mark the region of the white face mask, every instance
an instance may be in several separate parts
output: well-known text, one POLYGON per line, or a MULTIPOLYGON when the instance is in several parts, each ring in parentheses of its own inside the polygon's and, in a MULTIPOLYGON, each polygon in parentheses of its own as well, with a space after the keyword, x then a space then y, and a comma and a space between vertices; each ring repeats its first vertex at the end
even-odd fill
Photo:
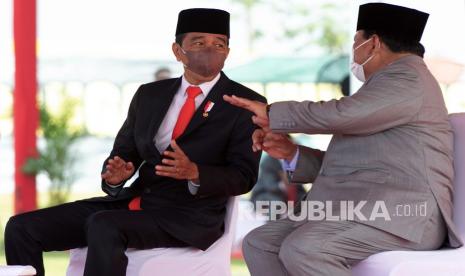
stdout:
POLYGON ((358 46, 353 50, 351 64, 351 70, 354 75, 359 81, 364 82, 366 81, 365 74, 363 66, 369 62, 373 57, 375 55, 371 55, 366 61, 361 64, 359 64, 354 61, 355 51, 368 42, 373 38, 371 36, 371 38, 367 40, 358 46))

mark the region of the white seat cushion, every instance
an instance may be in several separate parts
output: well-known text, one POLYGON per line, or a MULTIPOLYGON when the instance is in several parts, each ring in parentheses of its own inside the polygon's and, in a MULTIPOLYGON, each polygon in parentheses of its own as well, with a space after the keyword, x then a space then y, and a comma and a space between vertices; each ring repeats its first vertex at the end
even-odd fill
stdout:
MULTIPOLYGON (((225 234, 205 251, 190 247, 186 248, 159 248, 144 250, 127 249, 126 254, 128 257, 128 263, 126 275, 131 276, 150 276, 154 275, 161 276, 177 275, 202 276, 213 276, 222 275, 226 276, 230 275, 230 263, 231 249, 234 238, 234 232, 236 224, 238 207, 238 197, 231 197, 227 206, 227 212, 225 220, 225 234)), ((83 273, 87 252, 87 248, 70 249, 70 260, 67 271, 67 276, 81 276, 83 273)))
POLYGON ((30 266, 11 265, 7 266, 0 266, 0 276, 25 276, 36 275, 36 270, 31 266, 30 266))
POLYGON ((352 268, 352 275, 355 276, 453 276, 464 275, 465 267, 465 248, 457 249, 444 249, 433 251, 390 251, 376 254, 371 256, 352 268))

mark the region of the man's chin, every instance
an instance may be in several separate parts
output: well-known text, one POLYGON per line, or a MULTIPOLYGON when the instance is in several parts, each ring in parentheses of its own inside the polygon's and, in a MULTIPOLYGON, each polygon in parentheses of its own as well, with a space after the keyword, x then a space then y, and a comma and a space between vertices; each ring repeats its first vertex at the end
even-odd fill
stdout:
POLYGON ((192 71, 187 68, 185 68, 185 71, 189 73, 189 75, 197 79, 205 82, 206 81, 210 81, 214 79, 221 71, 210 74, 208 75, 210 76, 205 76, 192 71))

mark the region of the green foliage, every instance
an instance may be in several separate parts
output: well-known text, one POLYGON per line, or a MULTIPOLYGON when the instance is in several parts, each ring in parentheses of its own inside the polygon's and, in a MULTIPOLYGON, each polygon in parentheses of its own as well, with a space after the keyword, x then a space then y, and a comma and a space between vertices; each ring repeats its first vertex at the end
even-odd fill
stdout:
POLYGON ((293 39, 304 38, 304 42, 297 46, 295 50, 301 50, 312 44, 317 44, 330 54, 344 54, 346 51, 346 47, 349 41, 349 30, 347 30, 348 24, 341 24, 342 19, 338 17, 346 8, 343 3, 339 3, 328 1, 327 3, 310 6, 311 5, 301 5, 289 6, 289 12, 293 13, 295 19, 301 18, 299 21, 303 23, 296 25, 289 25, 285 24, 284 29, 284 38, 293 39))
POLYGON ((263 37, 263 32, 259 29, 255 28, 252 23, 252 12, 253 8, 264 1, 260 0, 232 0, 232 2, 237 4, 241 6, 244 10, 245 17, 246 21, 246 30, 248 39, 247 40, 247 46, 250 53, 253 50, 254 46, 254 42, 263 37))
POLYGON ((253 8, 253 7, 263 1, 259 0, 233 0, 231 1, 237 3, 249 10, 253 8))
POLYGON ((351 2, 347 0, 343 1, 336 0, 318 1, 286 0, 288 1, 276 0, 261 1, 259 0, 232 0, 232 2, 241 6, 244 10, 248 35, 249 50, 252 50, 256 41, 265 36, 264 32, 255 24, 251 21, 252 11, 262 6, 268 6, 275 14, 273 20, 285 19, 282 22, 282 29, 273 34, 277 40, 284 40, 293 43, 296 51, 300 51, 305 49, 312 45, 319 45, 326 53, 338 55, 346 53, 349 40, 348 22, 350 18, 346 18, 348 13, 347 8, 351 2))
POLYGON ((36 175, 42 173, 46 174, 51 183, 49 190, 49 205, 55 205, 63 203, 67 201, 72 185, 76 178, 73 167, 77 159, 76 153, 72 151, 72 145, 81 137, 87 133, 84 128, 74 129, 70 124, 77 102, 69 98, 65 98, 62 106, 60 110, 57 114, 50 113, 44 105, 40 105, 40 128, 42 132, 45 143, 44 147, 39 150, 39 158, 30 158, 23 167, 23 171, 28 174, 36 175))

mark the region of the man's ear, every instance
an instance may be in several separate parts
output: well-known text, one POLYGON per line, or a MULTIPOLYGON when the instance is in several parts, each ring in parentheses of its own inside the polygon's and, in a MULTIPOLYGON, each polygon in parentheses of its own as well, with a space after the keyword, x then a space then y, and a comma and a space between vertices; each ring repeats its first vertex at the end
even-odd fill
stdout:
POLYGON ((175 56, 177 61, 182 61, 181 54, 182 54, 181 52, 181 48, 179 44, 175 43, 172 44, 172 49, 173 53, 175 56))
POLYGON ((381 44, 382 40, 381 39, 377 34, 374 34, 373 37, 373 51, 379 51, 381 48, 381 44))

